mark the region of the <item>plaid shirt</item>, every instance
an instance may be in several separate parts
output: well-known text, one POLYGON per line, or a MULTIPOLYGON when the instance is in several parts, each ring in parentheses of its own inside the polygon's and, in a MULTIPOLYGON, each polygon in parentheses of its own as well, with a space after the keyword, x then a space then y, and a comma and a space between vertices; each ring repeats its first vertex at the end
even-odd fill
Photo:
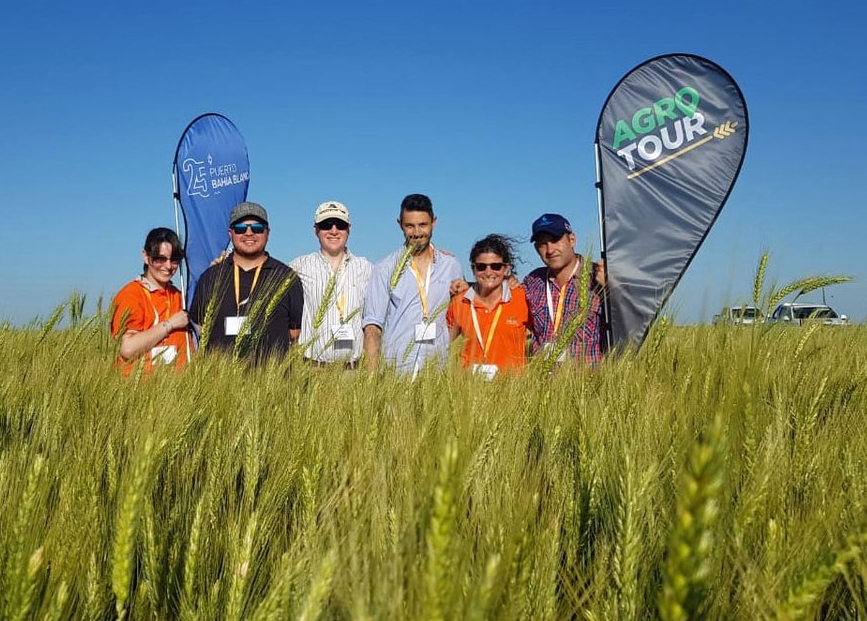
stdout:
MULTIPOLYGON (((550 282, 553 307, 557 308, 561 293, 561 289, 545 266, 533 271, 525 277, 523 283, 530 312, 532 339, 532 355, 538 354, 547 343, 556 341, 554 333, 554 321, 548 308, 546 289, 546 283, 550 282)), ((600 362, 603 354, 605 329, 604 312, 599 294, 594 291, 592 285, 587 297, 590 302, 590 311, 584 324, 578 328, 568 347, 571 356, 593 366, 600 362)), ((560 334, 566 329, 574 317, 580 314, 579 301, 579 293, 576 280, 570 279, 566 286, 563 316, 559 328, 560 334)))

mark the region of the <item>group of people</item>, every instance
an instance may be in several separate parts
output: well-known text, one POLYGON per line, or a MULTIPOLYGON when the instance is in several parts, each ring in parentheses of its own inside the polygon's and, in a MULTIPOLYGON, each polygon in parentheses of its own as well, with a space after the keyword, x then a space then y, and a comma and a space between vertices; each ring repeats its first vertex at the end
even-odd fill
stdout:
POLYGON ((451 341, 461 336, 467 338, 461 355, 462 365, 490 378, 501 372, 517 372, 526 364, 528 354, 570 356, 595 366, 605 352, 605 320, 601 296, 605 273, 600 263, 582 270, 584 258, 575 252, 576 237, 568 220, 559 214, 544 214, 533 222, 531 240, 544 266, 530 272, 521 284, 515 276, 515 240, 493 233, 474 243, 469 256, 474 282, 467 282, 456 257, 431 243, 437 221, 431 200, 421 193, 404 197, 397 222, 403 234, 403 244, 376 265, 348 250, 351 222, 348 209, 338 201, 323 202, 314 212, 313 229, 320 249, 284 264, 270 256, 266 249, 270 233, 267 211, 257 203, 243 202, 232 210, 227 227, 232 251, 217 260, 200 276, 189 308, 184 311, 181 292, 170 282, 185 256, 176 232, 164 227, 149 231, 142 251, 143 275, 124 286, 114 299, 111 331, 120 340, 119 363, 127 375, 143 359, 145 372, 159 365, 186 366, 195 347, 190 331, 197 332, 199 350, 226 350, 255 359, 286 354, 292 346, 302 347, 304 357, 311 365, 354 368, 364 360, 371 370, 384 363, 413 378, 426 363, 443 363, 451 341), (574 332, 562 343, 567 327, 574 332))

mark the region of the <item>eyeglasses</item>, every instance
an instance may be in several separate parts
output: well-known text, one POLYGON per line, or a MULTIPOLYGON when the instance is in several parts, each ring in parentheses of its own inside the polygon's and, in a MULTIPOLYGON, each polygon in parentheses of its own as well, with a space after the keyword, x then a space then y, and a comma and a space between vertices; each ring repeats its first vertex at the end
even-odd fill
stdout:
POLYGON ((183 257, 176 256, 168 257, 161 255, 152 255, 150 258, 151 263, 155 265, 163 265, 168 262, 174 265, 178 265, 182 260, 183 262, 183 257))
POLYGON ((245 234, 249 228, 253 234, 263 234, 267 228, 266 224, 259 222, 253 223, 238 223, 231 225, 231 229, 235 234, 240 235, 245 234))
POLYGON ((491 263, 477 262, 472 263, 474 269, 479 272, 484 272, 488 268, 496 272, 500 271, 508 264, 501 262, 493 262, 491 263))
POLYGON ((328 231, 335 227, 341 231, 346 231, 349 227, 349 223, 339 219, 333 218, 331 219, 327 219, 318 224, 317 225, 318 229, 324 231, 328 231))

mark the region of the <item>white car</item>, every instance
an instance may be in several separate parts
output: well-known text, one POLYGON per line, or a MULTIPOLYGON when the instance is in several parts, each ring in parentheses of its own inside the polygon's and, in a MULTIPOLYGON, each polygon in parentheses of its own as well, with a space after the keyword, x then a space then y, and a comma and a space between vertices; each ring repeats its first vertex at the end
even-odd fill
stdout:
POLYGON ((829 306, 825 304, 795 303, 782 303, 775 310, 769 319, 773 322, 781 322, 793 325, 801 325, 805 323, 818 322, 827 325, 848 325, 848 319, 847 315, 840 315, 829 306))
POLYGON ((739 307, 724 307, 721 312, 713 317, 713 323, 721 323, 739 325, 745 325, 764 322, 765 318, 761 310, 753 306, 744 305, 739 307))

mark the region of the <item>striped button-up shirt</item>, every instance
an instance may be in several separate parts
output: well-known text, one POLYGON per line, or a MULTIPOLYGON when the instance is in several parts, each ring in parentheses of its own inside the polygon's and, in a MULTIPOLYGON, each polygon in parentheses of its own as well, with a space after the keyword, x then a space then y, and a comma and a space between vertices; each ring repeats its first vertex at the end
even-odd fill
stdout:
POLYGON ((354 362, 361 356, 363 342, 361 317, 365 294, 373 265, 366 259, 352 254, 347 247, 342 264, 335 274, 321 251, 298 257, 288 264, 299 274, 304 290, 304 305, 299 345, 304 349, 305 358, 324 363, 343 362, 354 362), (347 325, 353 340, 334 337, 340 325, 347 325))

